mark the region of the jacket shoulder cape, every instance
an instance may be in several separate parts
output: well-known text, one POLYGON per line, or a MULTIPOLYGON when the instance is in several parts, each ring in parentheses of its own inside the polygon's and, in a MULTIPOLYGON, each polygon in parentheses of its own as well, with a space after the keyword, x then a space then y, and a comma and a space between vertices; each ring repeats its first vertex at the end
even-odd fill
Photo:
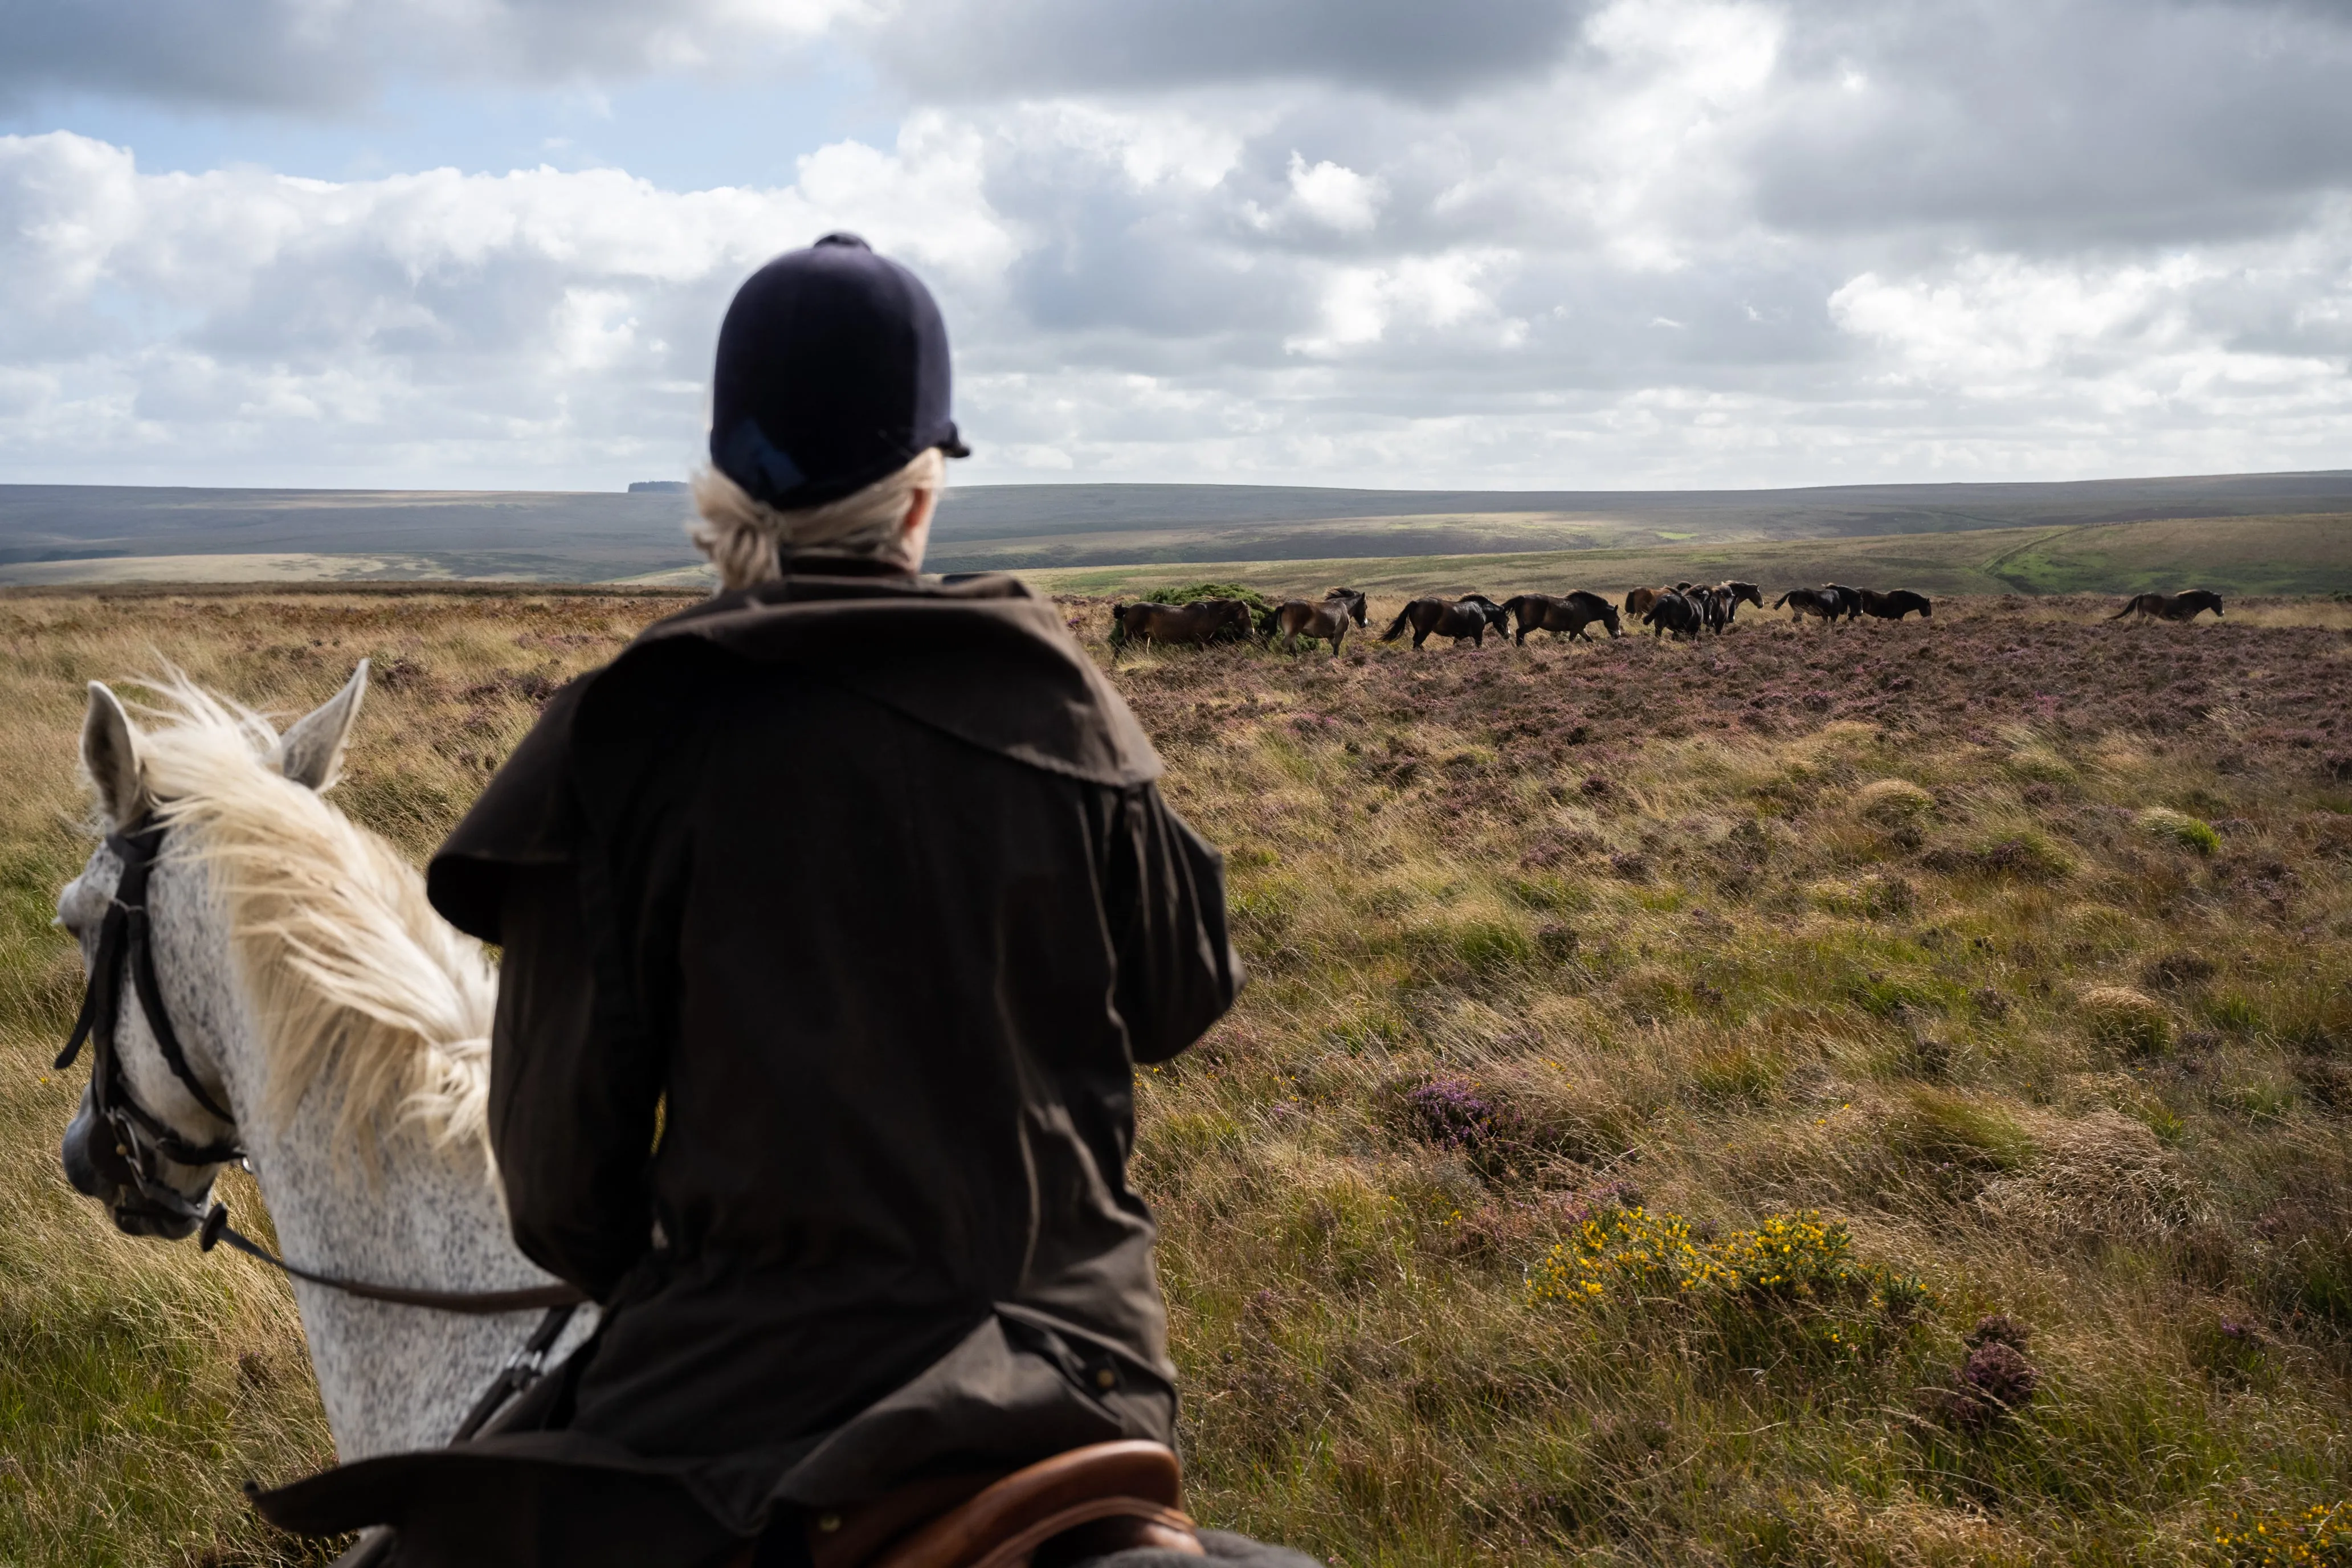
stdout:
POLYGON ((1156 780, 1162 767, 1150 742, 1120 697, 1068 634, 1055 608, 1012 577, 989 574, 933 584, 894 578, 793 578, 719 596, 650 626, 611 664, 564 687, 434 858, 427 870, 429 898, 446 920, 481 940, 498 942, 498 912, 508 868, 567 861, 582 826, 569 784, 584 753, 631 748, 631 728, 686 664, 715 653, 758 664, 792 665, 887 706, 906 717, 988 752, 1085 782, 1123 788, 1156 780))

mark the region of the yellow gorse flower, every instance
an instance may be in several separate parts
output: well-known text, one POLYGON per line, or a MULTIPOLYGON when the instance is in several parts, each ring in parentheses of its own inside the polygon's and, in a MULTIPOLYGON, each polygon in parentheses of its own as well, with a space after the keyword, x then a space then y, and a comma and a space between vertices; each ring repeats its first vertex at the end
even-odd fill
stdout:
POLYGON ((1616 1296, 1766 1294, 1806 1298, 1857 1288, 1869 1289, 1874 1305, 1883 1305, 1891 1277, 1883 1269, 1859 1263, 1852 1257, 1853 1238, 1843 1224, 1810 1211, 1769 1216, 1756 1227, 1712 1242, 1694 1240, 1690 1222, 1677 1215, 1633 1206, 1587 1216, 1571 1237, 1556 1245, 1528 1270, 1526 1289, 1530 1303, 1616 1296))
POLYGON ((2314 1568, 2345 1568, 2352 1563, 2352 1501, 2308 1507, 2300 1513, 2251 1521, 2242 1514, 2215 1534, 2215 1544, 2231 1563, 2243 1568, 2285 1568, 2289 1565, 2310 1565, 2314 1568))

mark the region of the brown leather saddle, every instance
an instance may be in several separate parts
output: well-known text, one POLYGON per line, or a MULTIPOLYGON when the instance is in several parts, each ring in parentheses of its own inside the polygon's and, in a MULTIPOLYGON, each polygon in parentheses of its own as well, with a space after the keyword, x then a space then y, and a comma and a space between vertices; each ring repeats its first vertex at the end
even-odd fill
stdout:
MULTIPOLYGON (((1129 1439, 1067 1451, 1007 1475, 939 1478, 909 1484, 873 1502, 806 1515, 801 1522, 815 1568, 1046 1568, 1115 1551, 1146 1546, 1193 1556, 1203 1554, 1192 1521, 1181 1510, 1181 1471, 1175 1453, 1161 1444, 1129 1439)), ((750 1568, 756 1548, 746 1547, 726 1558, 725 1568, 750 1568)))

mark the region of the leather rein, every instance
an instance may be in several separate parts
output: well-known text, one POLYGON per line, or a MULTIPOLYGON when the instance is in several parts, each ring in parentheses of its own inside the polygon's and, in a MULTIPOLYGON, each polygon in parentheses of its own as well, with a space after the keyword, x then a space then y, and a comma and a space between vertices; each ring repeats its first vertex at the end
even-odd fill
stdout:
POLYGON ((204 1210, 162 1175, 161 1161, 193 1167, 245 1162, 247 1154, 233 1138, 195 1144, 137 1101, 125 1077, 116 1041, 126 969, 134 996, 166 1065, 195 1102, 216 1120, 233 1126, 235 1121, 195 1075, 164 1005, 154 958, 147 891, 168 825, 152 823, 106 838, 123 868, 100 929, 81 1008, 55 1068, 69 1069, 86 1043, 92 1048, 91 1104, 111 1135, 142 1201, 172 1217, 196 1225, 200 1248, 207 1253, 221 1242, 291 1277, 365 1300, 467 1315, 488 1315, 545 1308, 549 1315, 459 1429, 458 1441, 473 1435, 506 1398, 536 1379, 547 1352, 585 1295, 569 1283, 489 1291, 457 1291, 388 1286, 322 1274, 292 1264, 231 1226, 225 1202, 204 1210))

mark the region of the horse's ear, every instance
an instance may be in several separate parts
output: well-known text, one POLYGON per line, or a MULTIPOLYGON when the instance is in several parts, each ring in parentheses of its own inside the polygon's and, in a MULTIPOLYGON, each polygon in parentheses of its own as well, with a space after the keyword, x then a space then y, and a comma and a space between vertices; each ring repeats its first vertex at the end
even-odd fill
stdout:
POLYGON ((93 681, 89 684, 89 700, 81 738, 81 763, 100 799, 101 809, 114 827, 122 828, 144 818, 152 803, 146 787, 138 734, 119 700, 104 684, 93 681))
POLYGON ((290 727, 279 740, 278 758, 278 770, 289 780, 318 792, 331 786, 338 777, 347 741, 359 711, 369 672, 369 660, 362 659, 346 685, 331 700, 290 727))

